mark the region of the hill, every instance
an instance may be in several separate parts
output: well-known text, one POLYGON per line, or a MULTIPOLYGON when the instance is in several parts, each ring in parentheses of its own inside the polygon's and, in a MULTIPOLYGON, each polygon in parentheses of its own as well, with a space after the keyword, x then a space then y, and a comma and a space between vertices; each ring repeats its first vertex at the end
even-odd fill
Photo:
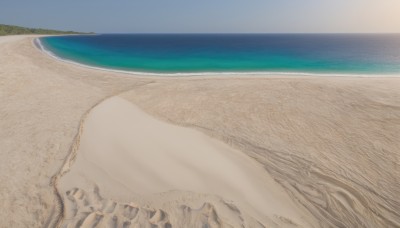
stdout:
POLYGON ((29 34, 50 34, 54 35, 61 34, 90 34, 88 33, 83 33, 71 31, 62 31, 46 29, 38 28, 28 28, 17 26, 8 25, 0 24, 0 36, 5 35, 10 35, 29 34))

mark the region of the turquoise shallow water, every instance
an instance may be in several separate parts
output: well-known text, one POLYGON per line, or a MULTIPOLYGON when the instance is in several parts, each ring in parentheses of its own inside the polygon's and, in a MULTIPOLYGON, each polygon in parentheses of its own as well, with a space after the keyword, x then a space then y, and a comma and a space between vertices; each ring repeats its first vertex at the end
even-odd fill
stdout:
POLYGON ((313 73, 368 74, 400 74, 400 34, 377 35, 367 34, 363 35, 313 34, 233 34, 226 35, 206 34, 119 34, 107 35, 100 35, 64 36, 40 38, 41 42, 44 47, 60 58, 96 67, 130 71, 165 73, 237 72, 277 72, 288 73, 292 72, 313 73))

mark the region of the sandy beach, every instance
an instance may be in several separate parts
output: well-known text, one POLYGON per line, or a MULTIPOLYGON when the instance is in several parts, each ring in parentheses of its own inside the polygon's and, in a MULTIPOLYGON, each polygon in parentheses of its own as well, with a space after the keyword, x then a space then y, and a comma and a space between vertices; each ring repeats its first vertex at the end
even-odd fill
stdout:
POLYGON ((36 48, 33 41, 36 36, 0 36, 0 217, 0 227, 372 227, 400 227, 400 77, 335 77, 266 75, 252 76, 160 77, 145 75, 132 75, 86 68, 57 60, 36 48))

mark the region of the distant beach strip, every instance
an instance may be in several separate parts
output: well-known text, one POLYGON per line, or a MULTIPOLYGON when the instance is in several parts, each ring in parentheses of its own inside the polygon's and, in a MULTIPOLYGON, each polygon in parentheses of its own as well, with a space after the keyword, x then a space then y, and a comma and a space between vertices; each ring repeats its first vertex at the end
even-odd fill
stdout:
POLYGON ((229 75, 277 75, 346 76, 400 76, 400 35, 328 35, 316 34, 312 35, 300 34, 269 34, 243 35, 233 34, 229 35, 201 34, 192 35, 186 34, 124 34, 112 35, 99 35, 57 36, 37 38, 35 42, 36 46, 50 55, 60 60, 92 68, 130 74, 173 76, 192 76, 216 74, 229 75))

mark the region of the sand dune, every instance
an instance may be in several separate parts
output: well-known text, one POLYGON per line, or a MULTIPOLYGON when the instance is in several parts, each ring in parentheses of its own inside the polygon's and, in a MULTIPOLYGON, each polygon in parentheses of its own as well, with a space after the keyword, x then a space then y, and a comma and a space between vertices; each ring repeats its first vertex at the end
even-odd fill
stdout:
POLYGON ((0 204, 0 227, 202 227, 374 227, 400 227, 400 84, 400 78, 274 77, 222 77, 162 78, 133 76, 87 69, 57 61, 34 48, 31 36, 0 37, 0 204))

